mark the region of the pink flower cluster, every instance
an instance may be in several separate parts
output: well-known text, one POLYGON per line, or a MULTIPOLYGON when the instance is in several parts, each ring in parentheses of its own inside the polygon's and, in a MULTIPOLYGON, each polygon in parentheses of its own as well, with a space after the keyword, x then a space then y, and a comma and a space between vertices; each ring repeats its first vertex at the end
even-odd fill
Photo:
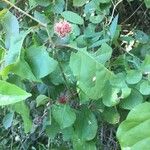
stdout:
POLYGON ((72 28, 70 23, 64 20, 61 20, 61 21, 55 24, 54 29, 55 33, 60 37, 65 37, 66 36, 71 32, 72 28))

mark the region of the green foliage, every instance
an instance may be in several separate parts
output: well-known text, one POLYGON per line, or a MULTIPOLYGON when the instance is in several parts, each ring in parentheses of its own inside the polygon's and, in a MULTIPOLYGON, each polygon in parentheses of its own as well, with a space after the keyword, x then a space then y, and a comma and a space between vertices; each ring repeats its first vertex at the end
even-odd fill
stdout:
POLYGON ((28 93, 20 88, 13 84, 11 84, 5 81, 0 80, 0 86, 1 84, 0 89, 0 106, 2 106, 16 103, 20 101, 22 101, 31 96, 31 95, 32 94, 28 93))
POLYGON ((126 119, 126 120, 121 123, 119 127, 117 132, 117 136, 121 145, 122 149, 128 149, 126 148, 133 150, 138 150, 143 149, 148 150, 150 147, 148 143, 150 138, 149 128, 150 118, 150 103, 146 102, 144 103, 139 105, 133 109, 131 110, 126 119))
POLYGON ((55 70, 56 66, 57 66, 57 62, 53 59, 50 57, 49 56, 47 52, 46 53, 46 48, 44 47, 33 46, 27 49, 26 50, 26 58, 28 61, 30 66, 31 66, 33 74, 35 75, 37 79, 42 78, 46 76, 55 70), (44 66, 44 71, 43 68, 41 66, 44 66))
POLYGON ((67 105, 54 105, 52 109, 52 114, 56 122, 60 125, 61 129, 62 129, 72 126, 73 123, 75 122, 76 118, 75 112, 67 105))
POLYGON ((70 11, 63 11, 65 12, 61 13, 62 17, 66 20, 75 24, 77 24, 82 25, 84 21, 78 14, 70 11))
POLYGON ((72 53, 70 60, 70 66, 73 72, 73 73, 77 78, 77 85, 89 98, 94 99, 98 99, 102 97, 103 89, 104 91, 104 86, 107 80, 112 76, 113 76, 111 72, 95 59, 94 58, 93 56, 84 50, 81 50, 77 52, 79 53, 72 53), (84 67, 87 66, 89 67, 84 67), (101 80, 102 79, 104 80, 101 80))
POLYGON ((24 123, 24 127, 25 133, 27 133, 31 131, 32 126, 32 122, 30 118, 30 114, 29 116, 30 112, 30 111, 27 105, 23 102, 21 102, 14 104, 12 107, 12 109, 16 112, 21 115, 22 118, 24 123))
POLYGON ((118 138, 121 149, 142 150, 149 150, 149 127, 150 73, 150 39, 148 26, 150 25, 148 16, 150 5, 149 0, 139 1, 131 0, 125 1, 113 0, 52 0, 29 0, 25 1, 21 0, 3 0, 0 4, 0 107, 0 117, 1 121, 0 140, 0 149, 30 149, 35 150, 64 149, 85 150, 108 149, 120 149, 116 140, 118 138), (116 127, 118 130, 116 139, 116 127))
POLYGON ((88 141, 92 140, 95 136, 97 132, 98 124, 97 126, 97 121, 93 113, 87 109, 83 108, 81 112, 80 111, 77 117, 77 121, 75 123, 75 133, 80 140, 83 141, 88 141))
POLYGON ((86 0, 81 0, 83 1, 77 0, 73 0, 73 4, 75 7, 79 7, 83 6, 86 2, 86 0))

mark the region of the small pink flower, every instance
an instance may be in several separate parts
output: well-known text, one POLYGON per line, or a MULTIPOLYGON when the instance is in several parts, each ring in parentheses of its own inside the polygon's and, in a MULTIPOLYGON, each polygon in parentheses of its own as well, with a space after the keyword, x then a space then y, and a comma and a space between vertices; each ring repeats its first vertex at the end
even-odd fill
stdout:
POLYGON ((72 28, 70 23, 64 20, 61 20, 61 21, 55 24, 54 29, 55 33, 60 37, 65 37, 66 36, 71 32, 72 28))

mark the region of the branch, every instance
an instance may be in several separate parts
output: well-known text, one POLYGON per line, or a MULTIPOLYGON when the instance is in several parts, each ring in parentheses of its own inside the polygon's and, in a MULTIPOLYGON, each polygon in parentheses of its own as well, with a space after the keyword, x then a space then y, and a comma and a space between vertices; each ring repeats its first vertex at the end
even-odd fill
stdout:
POLYGON ((108 25, 110 25, 113 19, 113 18, 115 11, 116 7, 124 0, 120 0, 114 5, 111 17, 109 22, 108 25))

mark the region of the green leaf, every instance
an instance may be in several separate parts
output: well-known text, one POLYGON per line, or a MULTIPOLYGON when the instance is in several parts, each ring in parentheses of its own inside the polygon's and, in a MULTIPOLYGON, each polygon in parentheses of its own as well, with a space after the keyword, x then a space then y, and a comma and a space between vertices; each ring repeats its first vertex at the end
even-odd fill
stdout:
POLYGON ((117 17, 116 15, 112 22, 109 29, 110 33, 110 36, 112 40, 114 40, 112 39, 116 36, 115 35, 117 29, 118 21, 118 16, 119 18, 118 14, 117 17))
MULTIPOLYGON (((12 13, 8 11, 2 18, 0 21, 1 22, 5 32, 6 32, 6 39, 5 41, 7 49, 10 45, 11 39, 11 38, 15 37, 19 35, 19 23, 17 19, 12 13)), ((6 10, 4 9, 3 11, 5 12, 6 10)))
POLYGON ((77 138, 73 140, 73 149, 76 150, 97 150, 96 146, 94 142, 87 142, 83 141, 80 139, 77 138))
MULTIPOLYGON (((49 78, 54 85, 57 85, 64 84, 64 80, 62 76, 61 70, 59 66, 57 66, 55 70, 49 75, 49 78)), ((68 84, 73 82, 74 81, 74 77, 72 73, 68 63, 61 63, 62 68, 63 66, 63 71, 66 76, 67 76, 68 84)))
POLYGON ((80 103, 83 104, 91 100, 89 98, 82 90, 81 91, 78 87, 77 89, 78 94, 80 101, 80 103))
POLYGON ((14 111, 21 115, 21 116, 23 120, 25 133, 27 133, 31 131, 32 125, 32 121, 30 117, 30 111, 28 107, 25 103, 26 102, 19 102, 15 104, 12 106, 12 107, 14 111))
POLYGON ((111 78, 109 80, 111 85, 118 88, 126 88, 127 86, 126 82, 125 81, 125 75, 123 73, 119 73, 117 74, 111 78))
POLYGON ((11 112, 7 114, 6 114, 4 118, 3 119, 3 126, 6 128, 4 129, 9 129, 7 128, 11 127, 13 120, 14 114, 15 113, 11 112))
POLYGON ((112 0, 100 0, 100 3, 108 3, 112 0))
POLYGON ((150 55, 146 55, 146 56, 141 66, 141 70, 144 72, 142 73, 146 73, 144 74, 150 73, 150 55))
POLYGON ((33 81, 40 81, 38 80, 37 80, 33 73, 32 73, 31 69, 29 65, 24 59, 21 59, 19 60, 15 63, 4 68, 0 73, 3 77, 7 76, 10 72, 15 74, 23 78, 23 79, 27 79, 33 81))
POLYGON ((36 77, 37 79, 42 78, 46 76, 55 70, 56 66, 57 66, 57 62, 52 58, 49 56, 46 50, 46 47, 42 46, 33 46, 31 47, 27 49, 26 48, 26 52, 27 60, 31 68, 33 73, 36 77))
POLYGON ((29 31, 19 33, 19 35, 14 35, 16 36, 11 37, 10 43, 9 50, 8 54, 6 55, 5 62, 5 66, 6 66, 16 63, 18 59, 20 59, 22 45, 25 38, 31 31, 31 29, 27 30, 29 31))
POLYGON ((111 108, 106 107, 104 110, 104 112, 102 113, 104 120, 111 124, 115 124, 119 123, 120 117, 120 116, 116 108, 110 107, 111 108))
POLYGON ((24 79, 27 79, 31 81, 40 81, 38 80, 37 80, 33 73, 32 73, 31 69, 29 65, 24 59, 20 59, 19 61, 14 64, 11 70, 11 72, 12 72, 21 77, 24 79))
POLYGON ((31 70, 29 65, 28 64, 24 59, 21 54, 22 54, 22 50, 21 52, 23 42, 25 38, 31 31, 31 29, 30 29, 25 32, 21 32, 17 37, 17 35, 12 37, 10 43, 9 51, 7 55, 5 57, 5 63, 0 73, 1 75, 5 77, 6 76, 11 72, 16 74, 17 75, 21 76, 24 79, 28 79, 33 81, 37 81, 37 80, 33 74, 31 70))
POLYGON ((135 34, 134 37, 135 35, 135 40, 143 44, 146 44, 149 40, 149 36, 147 34, 140 30, 136 30, 134 34, 135 34))
POLYGON ((50 1, 48 0, 41 0, 43 1, 39 0, 29 0, 29 3, 30 7, 34 7, 33 8, 37 6, 38 5, 44 7, 48 7, 46 6, 50 5, 50 1))
POLYGON ((34 17, 38 20, 45 24, 46 24, 50 22, 49 18, 44 15, 46 14, 43 14, 37 11, 34 11, 34 17))
POLYGON ((136 70, 131 70, 127 72, 126 80, 128 84, 135 84, 139 82, 142 78, 142 73, 140 71, 136 70))
POLYGON ((110 40, 107 38, 105 39, 101 39, 93 43, 90 47, 90 48, 94 48, 99 46, 103 44, 104 43, 108 42, 110 40))
POLYGON ((84 50, 80 50, 76 53, 72 53, 71 55, 70 62, 71 71, 72 70, 77 79, 77 85, 89 98, 94 99, 98 99, 102 97, 103 92, 106 81, 112 76, 113 76, 113 73, 108 70, 100 63, 93 57, 87 52, 84 50), (84 67, 87 66, 89 67, 84 67))
POLYGON ((131 110, 132 109, 136 106, 142 103, 143 101, 143 97, 140 93, 139 91, 133 89, 131 92, 131 94, 126 98, 121 100, 120 104, 119 104, 121 108, 127 109, 131 110))
POLYGON ((150 132, 149 128, 150 122, 150 103, 146 102, 137 106, 133 109, 131 110, 126 119, 126 120, 121 123, 117 131, 117 138, 118 138, 122 149, 139 150, 149 150, 150 148, 149 141, 150 143, 150 132))
POLYGON ((16 103, 20 101, 22 101, 31 96, 31 95, 32 94, 28 93, 20 88, 13 84, 11 84, 5 81, 0 80, 0 106, 12 104, 16 103))
POLYGON ((4 17, 8 11, 7 9, 2 9, 0 12, 0 23, 1 21, 4 17))
POLYGON ((63 105, 59 104, 61 105, 53 105, 52 110, 52 114, 56 122, 60 125, 61 129, 63 129, 69 127, 73 125, 76 119, 76 115, 73 109, 71 108, 69 108, 71 107, 67 105, 63 105))
POLYGON ((147 8, 150 8, 150 1, 148 0, 144 0, 145 4, 147 8))
POLYGON ((125 81, 125 75, 122 73, 118 73, 120 74, 116 74, 116 75, 111 77, 107 83, 105 85, 104 91, 102 99, 105 106, 109 107, 117 105, 120 101, 120 100, 125 98, 130 95, 131 91, 131 90, 127 85, 125 81))
POLYGON ((54 2, 53 7, 52 9, 54 13, 59 14, 63 12, 65 5, 65 1, 63 0, 55 0, 55 4, 54 2))
POLYGON ((39 95, 36 99, 36 107, 38 107, 42 105, 45 105, 48 101, 49 103, 50 98, 44 95, 39 95))
POLYGON ((81 141, 89 141, 93 139, 96 135, 98 127, 97 122, 97 121, 94 114, 89 110, 86 108, 82 108, 82 109, 78 114, 77 120, 76 120, 74 128, 75 129, 75 133, 81 141))
POLYGON ((79 7, 83 6, 86 2, 88 0, 73 0, 73 6, 78 7, 79 7))
POLYGON ((120 88, 118 88, 111 86, 111 85, 108 81, 105 86, 102 99, 105 106, 110 107, 117 105, 120 101, 120 97, 119 92, 120 94, 120 88))
POLYGON ((72 139, 74 132, 73 127, 70 127, 66 128, 61 131, 63 135, 63 139, 64 141, 68 141, 72 139))
POLYGON ((98 49, 94 55, 96 58, 100 63, 105 64, 105 62, 109 60, 111 57, 112 53, 112 49, 108 44, 104 43, 103 43, 100 49, 98 49))
POLYGON ((0 48, 0 62, 3 58, 4 56, 4 52, 5 53, 3 49, 0 48))
POLYGON ((94 24, 100 24, 98 23, 102 22, 102 20, 103 20, 105 16, 103 15, 95 15, 93 16, 94 15, 90 16, 90 22, 92 22, 94 24))
POLYGON ((59 125, 56 121, 52 119, 51 125, 48 125, 46 128, 46 134, 47 134, 49 138, 54 139, 59 132, 61 131, 59 125))
POLYGON ((146 81, 146 80, 142 82, 140 86, 140 92, 144 95, 150 95, 150 81, 146 81))
POLYGON ((75 13, 71 11, 63 11, 65 12, 61 13, 62 17, 66 20, 72 23, 73 23, 77 24, 82 25, 84 22, 83 18, 76 13, 75 13))
POLYGON ((127 85, 120 82, 119 84, 117 83, 118 81, 114 79, 118 77, 119 81, 121 78, 119 80, 119 76, 117 76, 114 78, 111 79, 114 80, 113 82, 116 82, 112 84, 112 81, 111 82, 107 82, 105 86, 102 99, 105 106, 110 107, 117 105, 120 101, 121 99, 126 98, 129 94, 130 96, 131 90, 131 89, 127 87, 127 85))

